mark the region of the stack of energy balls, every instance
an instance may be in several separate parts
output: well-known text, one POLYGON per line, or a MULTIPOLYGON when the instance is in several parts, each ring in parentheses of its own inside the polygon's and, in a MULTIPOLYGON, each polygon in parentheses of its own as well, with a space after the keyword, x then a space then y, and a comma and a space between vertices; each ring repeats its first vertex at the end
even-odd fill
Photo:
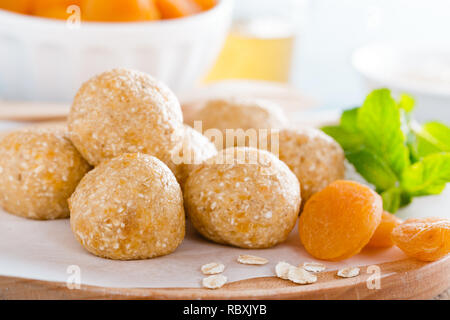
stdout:
POLYGON ((0 205, 12 214, 34 219, 53 219, 70 217, 71 228, 77 240, 90 252, 101 257, 120 260, 143 259, 169 254, 179 246, 185 236, 185 212, 198 232, 214 242, 246 248, 267 248, 284 241, 296 223, 303 202, 333 181, 344 178, 344 153, 338 144, 324 133, 312 128, 288 129, 286 118, 279 107, 263 101, 234 98, 210 101, 193 117, 201 122, 203 131, 215 130, 212 136, 204 135, 185 124, 179 102, 170 89, 147 74, 127 69, 116 69, 96 76, 82 85, 74 99, 66 127, 31 128, 15 131, 3 136, 0 143, 0 205), (238 129, 251 135, 241 139, 226 139, 228 129, 238 129), (251 143, 252 132, 259 142, 255 145, 251 143), (221 133, 223 140, 216 139, 221 133))

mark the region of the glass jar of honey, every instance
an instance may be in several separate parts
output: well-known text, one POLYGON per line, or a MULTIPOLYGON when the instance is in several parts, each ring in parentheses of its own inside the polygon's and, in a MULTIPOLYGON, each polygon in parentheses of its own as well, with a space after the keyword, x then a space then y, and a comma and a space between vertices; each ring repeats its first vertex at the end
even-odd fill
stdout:
POLYGON ((235 2, 235 15, 233 24, 223 49, 215 65, 206 78, 205 82, 210 82, 227 79, 251 79, 281 82, 289 82, 291 65, 294 46, 303 23, 307 4, 307 0, 240 0, 235 2))

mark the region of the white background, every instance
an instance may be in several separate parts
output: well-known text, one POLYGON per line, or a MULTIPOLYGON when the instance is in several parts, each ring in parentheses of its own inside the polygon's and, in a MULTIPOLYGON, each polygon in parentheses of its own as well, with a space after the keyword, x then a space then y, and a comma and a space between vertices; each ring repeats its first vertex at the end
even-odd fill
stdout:
POLYGON ((404 42, 429 42, 450 43, 450 1, 446 0, 309 0, 306 25, 298 42, 298 49, 295 55, 292 77, 293 84, 305 93, 319 99, 321 108, 345 108, 360 103, 366 93, 366 88, 356 72, 352 69, 350 61, 353 50, 363 45, 376 40, 384 40, 404 42))

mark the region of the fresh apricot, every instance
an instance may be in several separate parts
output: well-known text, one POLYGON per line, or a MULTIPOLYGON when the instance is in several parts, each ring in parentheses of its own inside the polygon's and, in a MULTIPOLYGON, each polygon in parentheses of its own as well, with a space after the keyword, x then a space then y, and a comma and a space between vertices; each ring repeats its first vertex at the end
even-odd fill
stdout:
POLYGON ((47 18, 58 19, 66 19, 71 15, 67 11, 68 7, 72 5, 76 5, 81 6, 81 0, 34 0, 32 10, 33 15, 47 18))
POLYGON ((199 4, 192 0, 156 0, 157 7, 161 13, 163 19, 167 19, 178 18, 188 16, 202 11, 202 7, 199 4))
POLYGON ((368 187, 356 182, 350 181, 338 180, 316 193, 307 201, 299 221, 299 232, 301 241, 307 251, 313 256, 319 259, 335 261, 346 259, 358 253, 369 241, 380 223, 383 210, 381 197, 368 187))
POLYGON ((391 237, 392 230, 403 222, 402 220, 395 216, 383 210, 381 222, 367 245, 368 247, 379 248, 383 248, 392 247, 394 244, 391 237))
POLYGON ((82 14, 83 20, 89 21, 106 22, 122 22, 143 21, 156 20, 160 18, 160 14, 153 0, 82 0, 82 14))
POLYGON ((68 18, 67 8, 71 5, 78 5, 81 10, 83 20, 87 21, 106 22, 124 22, 143 21, 178 18, 187 16, 198 13, 202 11, 210 9, 216 5, 217 0, 0 0, 0 9, 3 9, 20 13, 33 15, 50 18, 63 19, 68 18))
POLYGON ((66 7, 57 7, 53 8, 44 10, 41 10, 35 13, 36 16, 45 17, 43 18, 60 19, 66 19, 70 16, 69 15, 66 11, 66 7))
POLYGON ((26 14, 31 13, 31 11, 33 0, 0 0, 0 9, 3 9, 19 13, 26 14))
POLYGON ((41 17, 55 19, 67 19, 69 15, 71 14, 67 13, 67 7, 65 6, 55 6, 57 7, 53 7, 44 9, 35 10, 34 15, 41 17))
POLYGON ((194 0, 202 9, 203 10, 208 10, 212 8, 216 5, 216 0, 194 0))
POLYGON ((33 0, 32 3, 32 8, 33 14, 36 12, 48 10, 54 8, 61 7, 59 8, 64 7, 66 8, 71 5, 76 5, 81 6, 81 0, 33 0))
POLYGON ((450 253, 450 219, 431 217, 430 218, 418 219, 409 219, 392 230, 392 240, 403 252, 409 256, 422 261, 435 261, 445 256, 450 253))

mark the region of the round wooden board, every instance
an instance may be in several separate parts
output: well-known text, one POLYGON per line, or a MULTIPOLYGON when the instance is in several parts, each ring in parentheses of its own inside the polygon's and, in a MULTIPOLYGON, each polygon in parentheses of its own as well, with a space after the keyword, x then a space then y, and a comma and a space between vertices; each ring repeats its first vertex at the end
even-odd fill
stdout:
MULTIPOLYGON (((0 299, 227 299, 375 299, 430 299, 450 288, 450 255, 445 258, 431 263, 422 262, 411 259, 380 264, 381 276, 379 289, 369 289, 367 283, 372 274, 368 274, 365 267, 361 268, 361 273, 358 277, 345 279, 336 276, 336 271, 325 272, 318 274, 318 282, 310 285, 297 285, 285 280, 274 277, 255 278, 229 283, 219 290, 212 290, 197 288, 109 288, 83 285, 80 289, 69 290, 65 283, 44 281, 12 277, 0 276, 0 299)), ((6 116, 0 113, 0 119, 35 121, 64 119, 67 108, 51 108, 43 117, 34 103, 20 108, 20 113, 6 116), (36 112, 30 113, 28 108, 33 108, 36 112)), ((183 109, 185 117, 188 123, 199 104, 197 100, 195 103, 186 103, 183 109)), ((299 107, 307 103, 299 103, 298 97, 292 99, 292 106, 299 107)), ((284 92, 282 96, 286 101, 284 92)))
POLYGON ((319 274, 317 283, 309 285, 298 285, 291 282, 273 277, 256 278, 229 283, 220 289, 214 290, 195 288, 109 288, 90 286, 83 286, 79 289, 68 289, 65 283, 50 282, 28 279, 5 277, 0 277, 0 299, 222 299, 226 300, 235 299, 430 299, 450 288, 450 256, 435 262, 427 263, 411 259, 380 264, 381 275, 380 280, 380 287, 370 289, 368 283, 372 284, 373 273, 367 273, 366 267, 362 267, 360 276, 352 278, 338 278, 335 271, 324 272, 319 274))

